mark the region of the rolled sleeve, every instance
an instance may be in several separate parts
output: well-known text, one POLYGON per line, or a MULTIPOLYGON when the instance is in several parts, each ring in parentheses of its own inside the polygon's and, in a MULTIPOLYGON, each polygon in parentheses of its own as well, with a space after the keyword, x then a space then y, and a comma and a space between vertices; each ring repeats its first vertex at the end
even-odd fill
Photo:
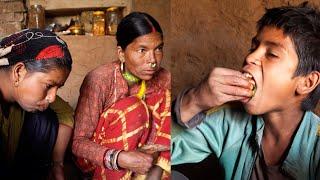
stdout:
POLYGON ((183 127, 188 128, 193 128, 200 124, 202 122, 206 115, 204 112, 201 112, 192 117, 189 121, 185 123, 181 120, 181 116, 180 109, 181 103, 184 96, 191 88, 186 88, 188 89, 183 90, 177 97, 175 101, 173 101, 173 106, 172 104, 173 109, 172 110, 173 114, 173 118, 175 121, 176 122, 183 127))

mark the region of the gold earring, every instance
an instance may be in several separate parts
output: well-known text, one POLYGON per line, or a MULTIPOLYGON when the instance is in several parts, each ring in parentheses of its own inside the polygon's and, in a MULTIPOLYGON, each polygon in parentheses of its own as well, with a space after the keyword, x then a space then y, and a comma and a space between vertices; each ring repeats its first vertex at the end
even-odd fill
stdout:
POLYGON ((124 70, 124 62, 121 61, 120 68, 121 72, 125 71, 124 70))
POLYGON ((120 56, 119 59, 121 62, 125 62, 125 60, 123 56, 120 56))
POLYGON ((15 81, 14 84, 15 87, 18 87, 19 85, 19 81, 15 81))
POLYGON ((125 60, 123 57, 119 57, 120 63, 121 61, 120 67, 120 69, 123 73, 125 60))

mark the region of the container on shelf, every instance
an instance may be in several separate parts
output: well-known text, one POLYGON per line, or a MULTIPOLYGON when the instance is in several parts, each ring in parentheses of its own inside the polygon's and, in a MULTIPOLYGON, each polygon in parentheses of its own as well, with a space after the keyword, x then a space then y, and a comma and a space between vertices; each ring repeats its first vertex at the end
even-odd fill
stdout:
POLYGON ((92 31, 93 35, 97 36, 101 35, 105 35, 105 15, 104 11, 94 11, 93 14, 92 31))
POLYGON ((122 18, 122 8, 118 7, 109 7, 106 11, 106 24, 107 34, 110 35, 116 35, 118 25, 120 22, 122 18))
POLYGON ((74 20, 72 20, 74 19, 70 20, 74 22, 69 22, 73 24, 69 29, 71 33, 71 35, 85 35, 85 31, 83 23, 82 24, 80 16, 76 16, 74 20))
POLYGON ((28 28, 35 28, 44 29, 45 27, 45 10, 41 5, 37 5, 37 4, 35 5, 31 5, 29 9, 28 10, 28 28))

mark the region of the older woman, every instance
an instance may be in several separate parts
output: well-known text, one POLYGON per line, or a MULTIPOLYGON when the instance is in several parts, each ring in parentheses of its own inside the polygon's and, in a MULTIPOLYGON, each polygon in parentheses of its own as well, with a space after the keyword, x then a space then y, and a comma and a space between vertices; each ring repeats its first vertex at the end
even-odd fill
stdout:
POLYGON ((118 60, 101 66, 89 73, 84 80, 81 89, 75 117, 76 121, 73 145, 73 151, 75 155, 79 157, 77 164, 86 172, 94 169, 94 178, 121 179, 128 179, 139 174, 157 175, 160 179, 161 175, 170 170, 170 157, 169 153, 170 139, 170 73, 164 69, 160 67, 163 56, 163 33, 157 21, 152 17, 146 13, 134 12, 125 17, 120 23, 118 27, 116 36, 118 45, 118 60))
POLYGON ((73 124, 72 110, 70 106, 60 98, 56 98, 56 94, 59 87, 63 86, 71 70, 72 60, 66 43, 54 34, 48 31, 33 29, 27 29, 2 39, 0 43, 0 119, 1 147, 0 159, 1 164, 0 177, 2 179, 16 178, 39 179, 47 177, 51 168, 56 179, 63 179, 63 163, 64 153, 71 135, 73 124))

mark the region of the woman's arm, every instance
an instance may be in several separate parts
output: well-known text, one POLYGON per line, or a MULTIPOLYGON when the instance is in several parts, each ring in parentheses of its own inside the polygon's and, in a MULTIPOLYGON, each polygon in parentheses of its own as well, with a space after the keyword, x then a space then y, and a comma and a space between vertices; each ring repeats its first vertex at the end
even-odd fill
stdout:
POLYGON ((146 180, 160 180, 161 178, 163 173, 163 169, 160 167, 156 165, 154 165, 149 172, 147 176, 146 180))
POLYGON ((106 75, 103 75, 94 71, 87 75, 82 84, 80 91, 80 95, 78 101, 77 107, 75 113, 75 127, 73 139, 72 150, 75 155, 80 158, 85 158, 90 162, 94 164, 99 166, 103 166, 103 158, 107 148, 100 145, 90 140, 92 137, 98 122, 100 116, 103 111, 104 106, 104 102, 106 98, 105 95, 108 91, 107 87, 110 87, 110 83, 105 79, 102 78, 106 75))
POLYGON ((51 172, 53 178, 59 180, 63 180, 64 178, 64 170, 63 168, 65 151, 66 151, 68 144, 70 140, 73 128, 74 122, 73 113, 74 115, 73 110, 70 105, 59 97, 57 96, 56 100, 51 105, 50 103, 50 108, 56 113, 59 122, 58 133, 55 145, 53 151, 52 158, 53 164, 51 172))
POLYGON ((72 128, 68 126, 61 124, 59 126, 58 135, 56 143, 54 147, 53 154, 53 159, 52 174, 55 180, 63 180, 64 178, 64 168, 63 170, 64 164, 64 158, 65 152, 67 148, 68 144, 72 134, 72 128))

